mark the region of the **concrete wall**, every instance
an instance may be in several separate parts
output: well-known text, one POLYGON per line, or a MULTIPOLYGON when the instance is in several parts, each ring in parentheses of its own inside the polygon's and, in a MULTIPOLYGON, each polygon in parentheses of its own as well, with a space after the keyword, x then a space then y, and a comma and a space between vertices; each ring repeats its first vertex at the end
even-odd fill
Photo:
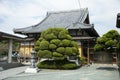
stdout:
POLYGON ((120 69, 120 53, 118 53, 117 58, 117 63, 120 69))
POLYGON ((112 63, 113 62, 113 58, 112 53, 105 52, 101 51, 102 52, 96 52, 94 55, 94 62, 101 63, 112 63))

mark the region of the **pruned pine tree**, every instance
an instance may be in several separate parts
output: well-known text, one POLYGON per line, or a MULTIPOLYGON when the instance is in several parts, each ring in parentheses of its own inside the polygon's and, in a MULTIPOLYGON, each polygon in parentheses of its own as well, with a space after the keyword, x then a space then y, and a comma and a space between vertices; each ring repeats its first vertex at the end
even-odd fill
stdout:
POLYGON ((50 28, 42 32, 40 38, 36 41, 35 45, 35 49, 39 58, 45 58, 57 60, 62 60, 67 58, 67 56, 76 56, 77 58, 78 54, 79 50, 78 52, 78 46, 76 42, 72 40, 72 38, 69 34, 67 30, 63 28, 50 28))

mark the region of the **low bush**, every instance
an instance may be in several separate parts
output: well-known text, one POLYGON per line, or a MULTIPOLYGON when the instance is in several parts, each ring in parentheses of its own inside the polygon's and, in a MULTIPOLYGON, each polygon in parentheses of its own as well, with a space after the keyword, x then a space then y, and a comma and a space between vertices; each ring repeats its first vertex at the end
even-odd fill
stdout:
POLYGON ((63 64, 65 65, 61 66, 63 69, 76 69, 77 67, 78 66, 74 63, 69 63, 67 64, 63 64))
POLYGON ((69 69, 67 70, 72 69, 77 69, 79 67, 75 64, 77 63, 66 61, 68 60, 46 60, 42 62, 39 62, 37 65, 38 68, 43 69, 69 69))
POLYGON ((80 60, 82 65, 88 64, 87 63, 87 62, 85 58, 83 57, 79 57, 80 60))

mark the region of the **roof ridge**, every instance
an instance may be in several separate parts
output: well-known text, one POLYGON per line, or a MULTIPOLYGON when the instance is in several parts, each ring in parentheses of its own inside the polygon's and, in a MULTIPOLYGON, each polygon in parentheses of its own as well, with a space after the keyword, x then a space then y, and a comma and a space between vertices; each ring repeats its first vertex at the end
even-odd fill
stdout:
POLYGON ((75 11, 73 12, 78 11, 84 10, 85 11, 89 9, 87 8, 83 8, 81 9, 71 10, 61 11, 49 12, 47 12, 47 16, 40 22, 37 24, 32 26, 34 27, 40 24, 44 21, 52 14, 53 14, 66 13, 72 12, 75 11))
POLYGON ((79 9, 70 10, 58 11, 51 11, 47 12, 47 15, 52 14, 65 13, 74 12, 83 10, 87 10, 89 8, 83 8, 79 9))
POLYGON ((79 24, 87 26, 93 26, 93 24, 88 24, 80 22, 77 22, 72 24, 79 24))
POLYGON ((93 26, 93 24, 88 24, 79 22, 81 23, 79 24, 82 24, 86 26, 93 26))
MULTIPOLYGON (((82 22, 85 17, 84 17, 86 14, 86 11, 88 15, 88 8, 87 8, 85 9, 84 9, 81 15, 82 15, 82 16, 79 21, 80 22, 82 22)), ((86 16, 86 17, 87 17, 88 16, 86 16)))

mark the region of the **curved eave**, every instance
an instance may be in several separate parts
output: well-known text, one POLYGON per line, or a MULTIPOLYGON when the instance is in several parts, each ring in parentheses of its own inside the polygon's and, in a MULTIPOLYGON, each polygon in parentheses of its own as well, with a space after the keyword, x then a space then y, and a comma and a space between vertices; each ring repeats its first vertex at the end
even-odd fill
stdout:
POLYGON ((9 34, 4 32, 0 32, 0 37, 2 40, 7 39, 11 39, 19 41, 23 40, 23 38, 21 37, 15 36, 17 35, 9 34))
POLYGON ((21 41, 19 42, 24 41, 31 41, 35 38, 30 38, 24 37, 26 38, 21 37, 11 34, 6 33, 4 32, 0 32, 0 40, 5 40, 12 39, 16 41, 21 41))
POLYGON ((34 27, 35 26, 30 26, 25 28, 13 29, 13 31, 14 33, 23 34, 25 35, 26 33, 26 31, 32 30, 30 29, 34 27))
POLYGON ((96 30, 93 28, 92 27, 92 32, 96 37, 100 37, 96 30))
POLYGON ((95 37, 74 37, 71 39, 76 40, 92 40, 97 38, 95 37))
POLYGON ((90 24, 88 24, 77 22, 75 23, 74 23, 70 26, 65 29, 88 29, 92 28, 92 25, 90 24))

